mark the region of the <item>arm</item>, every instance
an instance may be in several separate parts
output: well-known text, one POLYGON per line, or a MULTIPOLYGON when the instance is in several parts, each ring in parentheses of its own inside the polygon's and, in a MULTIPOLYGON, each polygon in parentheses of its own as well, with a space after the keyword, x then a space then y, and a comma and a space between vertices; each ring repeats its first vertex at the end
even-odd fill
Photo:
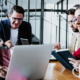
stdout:
POLYGON ((10 40, 6 41, 6 38, 4 28, 2 22, 0 20, 0 38, 4 41, 6 45, 10 48, 12 47, 12 42, 10 40))
POLYGON ((8 39, 9 41, 10 33, 10 26, 8 25, 9 23, 9 19, 7 20, 0 21, 0 37, 5 43, 8 39))
POLYGON ((73 53, 73 55, 76 59, 80 59, 80 47, 78 50, 73 53))
POLYGON ((6 38, 5 37, 5 33, 3 25, 1 21, 0 22, 0 37, 5 43, 6 38))

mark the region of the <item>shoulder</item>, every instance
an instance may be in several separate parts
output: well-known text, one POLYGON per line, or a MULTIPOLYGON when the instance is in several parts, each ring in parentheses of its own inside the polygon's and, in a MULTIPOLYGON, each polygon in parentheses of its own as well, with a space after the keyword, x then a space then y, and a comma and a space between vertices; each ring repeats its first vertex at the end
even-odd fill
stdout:
POLYGON ((31 30, 31 26, 29 22, 23 21, 22 21, 21 25, 19 27, 20 30, 24 30, 25 32, 25 30, 30 31, 31 30))
POLYGON ((75 37, 76 35, 76 33, 73 33, 72 37, 75 37))
POLYGON ((8 19, 4 20, 2 20, 1 19, 0 24, 5 25, 9 23, 11 21, 8 19))
POLYGON ((74 35, 72 36, 76 37, 80 34, 77 32, 76 32, 72 34, 74 35))
POLYGON ((23 21, 22 20, 22 25, 26 26, 31 27, 31 24, 29 22, 23 21))
POLYGON ((24 29, 31 30, 31 24, 29 22, 23 21, 22 20, 22 24, 20 26, 21 29, 24 29))
POLYGON ((71 39, 75 39, 74 40, 78 37, 77 36, 74 32, 71 38, 71 39))

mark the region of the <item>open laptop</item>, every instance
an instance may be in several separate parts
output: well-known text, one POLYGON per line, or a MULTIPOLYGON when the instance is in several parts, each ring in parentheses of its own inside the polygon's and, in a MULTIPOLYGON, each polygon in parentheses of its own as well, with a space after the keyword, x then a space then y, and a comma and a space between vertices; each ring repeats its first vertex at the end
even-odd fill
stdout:
POLYGON ((21 45, 23 46, 19 45, 21 46, 17 45, 19 46, 15 46, 13 52, 10 62, 9 67, 6 78, 6 80, 29 80, 27 79, 32 80, 42 79, 44 78, 47 67, 51 54, 52 49, 52 45, 21 45))

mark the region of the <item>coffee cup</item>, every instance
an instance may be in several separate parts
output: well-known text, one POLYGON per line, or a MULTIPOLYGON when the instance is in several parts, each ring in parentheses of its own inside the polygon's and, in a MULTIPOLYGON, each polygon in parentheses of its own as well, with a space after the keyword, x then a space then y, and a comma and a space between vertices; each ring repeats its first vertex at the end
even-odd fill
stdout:
POLYGON ((79 78, 80 80, 80 65, 79 63, 79 67, 75 67, 72 69, 72 73, 74 76, 79 78), (79 69, 79 75, 75 75, 75 73, 74 75, 75 69, 79 69))

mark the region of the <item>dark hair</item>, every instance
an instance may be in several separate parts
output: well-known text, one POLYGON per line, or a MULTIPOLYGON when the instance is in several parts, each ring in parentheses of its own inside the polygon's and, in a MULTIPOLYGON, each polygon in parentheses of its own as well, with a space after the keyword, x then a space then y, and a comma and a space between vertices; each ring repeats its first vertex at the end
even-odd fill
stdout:
POLYGON ((11 9, 10 14, 11 14, 15 11, 19 13, 23 14, 24 17, 24 9, 20 6, 18 6, 14 5, 11 9))
POLYGON ((80 8, 80 4, 77 4, 72 7, 76 7, 76 9, 80 8))
POLYGON ((77 4, 72 7, 79 7, 80 5, 80 4, 77 4))
POLYGON ((70 9, 66 11, 66 14, 68 15, 72 14, 73 16, 75 12, 75 9, 70 9))

